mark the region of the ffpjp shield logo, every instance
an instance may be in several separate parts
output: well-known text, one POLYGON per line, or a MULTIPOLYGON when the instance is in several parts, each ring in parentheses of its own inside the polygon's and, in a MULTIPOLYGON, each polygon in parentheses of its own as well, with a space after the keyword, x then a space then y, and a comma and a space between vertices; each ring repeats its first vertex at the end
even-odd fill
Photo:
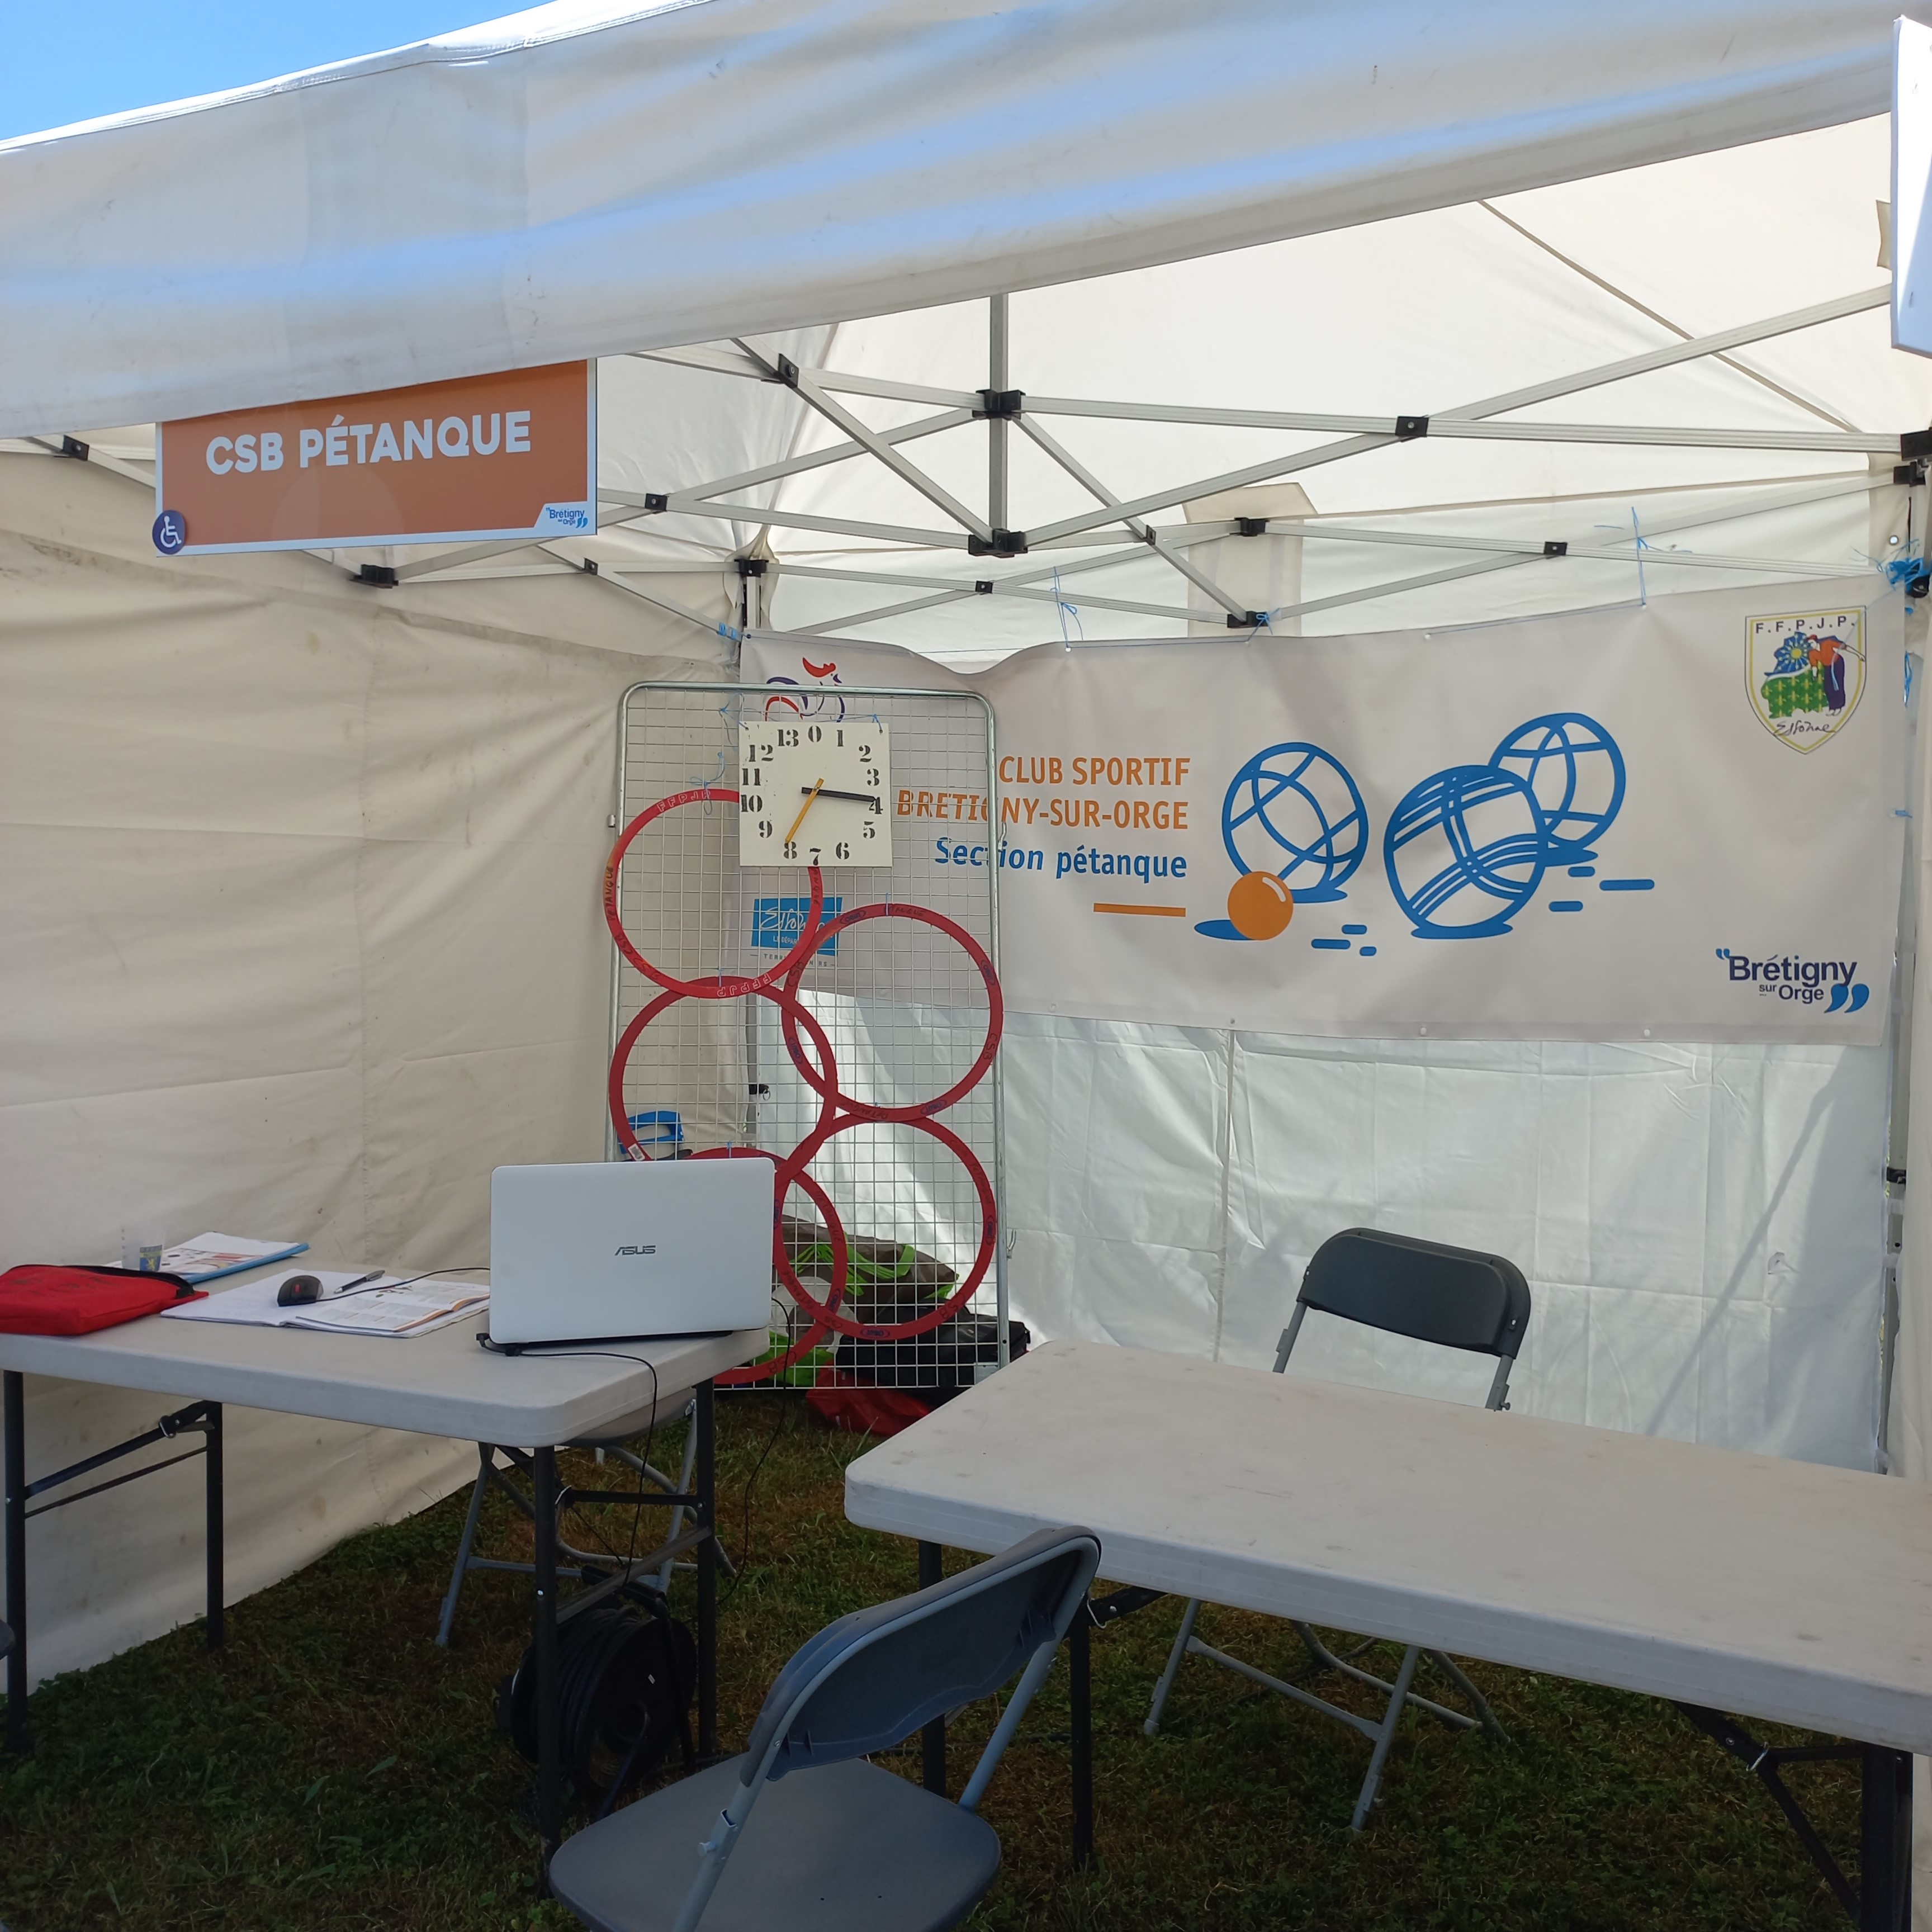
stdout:
POLYGON ((1861 608, 1754 616, 1747 620, 1747 685, 1753 707, 1772 734, 1800 753, 1810 752, 1834 735, 1856 712, 1865 676, 1864 610, 1861 608))

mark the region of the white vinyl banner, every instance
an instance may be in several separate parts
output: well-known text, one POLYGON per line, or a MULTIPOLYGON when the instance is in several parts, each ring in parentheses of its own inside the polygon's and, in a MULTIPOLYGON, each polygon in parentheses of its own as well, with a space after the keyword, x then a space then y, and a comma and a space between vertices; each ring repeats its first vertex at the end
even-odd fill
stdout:
MULTIPOLYGON (((1000 866, 1002 978, 1008 1002, 1022 1011, 1326 1036, 1876 1042, 1888 1017, 1904 818, 1902 596, 1872 577, 1666 597, 1646 604, 1442 632, 1035 647, 970 680, 994 706, 999 742, 996 798, 892 784, 895 853, 944 866, 1000 866)), ((846 687, 955 686, 962 680, 891 646, 750 639, 744 676, 773 686, 770 715, 829 718, 863 705, 846 687)))

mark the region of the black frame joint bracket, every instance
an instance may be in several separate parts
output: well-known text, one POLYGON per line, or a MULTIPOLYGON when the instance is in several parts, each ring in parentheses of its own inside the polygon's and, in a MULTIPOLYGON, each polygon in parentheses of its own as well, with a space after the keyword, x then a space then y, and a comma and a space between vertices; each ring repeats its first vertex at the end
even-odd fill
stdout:
POLYGON ((1111 1623, 1163 1600, 1168 1593, 1144 1586, 1126 1586, 1101 1598, 1088 1598, 1085 1606, 1090 1624, 1095 1628, 1104 1628, 1111 1623))
POLYGON ((1250 610, 1242 614, 1228 613, 1226 620, 1227 628, 1234 630, 1252 631, 1270 627, 1270 614, 1265 611, 1250 610))
POLYGON ((1235 535, 1243 538, 1252 538, 1266 535, 1269 526, 1268 518, 1242 516, 1235 518, 1235 535))
POLYGON ((1430 418, 1426 415, 1399 415, 1395 419, 1394 434, 1397 440, 1406 441, 1426 437, 1429 433, 1430 418))
POLYGON ((398 587, 399 580, 396 569, 393 567, 364 563, 351 580, 367 587, 387 589, 398 587))
POLYGON ((581 569, 586 574, 594 576, 599 574, 599 565, 595 559, 586 558, 581 561, 581 569))
POLYGON ((799 386, 800 370, 798 365, 788 356, 781 354, 777 357, 775 380, 796 390, 799 386))
POLYGON ((1028 554, 1025 532, 995 528, 992 531, 990 540, 969 533, 967 542, 968 554, 974 556, 992 556, 997 558, 1012 558, 1028 554))
POLYGON ((1899 454, 1906 463, 1922 462, 1932 456, 1932 428, 1903 432, 1899 438, 1899 454))
POLYGON ((767 559, 740 556, 734 560, 738 575, 741 581, 754 578, 763 578, 766 574, 767 559))
POLYGON ((1927 466, 1923 458, 1894 466, 1892 481, 1897 485, 1912 487, 1923 484, 1927 479, 1927 466))
POLYGON ((976 580, 974 586, 974 594, 980 596, 990 596, 993 593, 994 587, 993 581, 990 580, 976 580))
POLYGON ((1883 1172, 1886 1184, 1903 1187, 1906 1184, 1907 1171, 1905 1168, 1887 1166, 1883 1172))
POLYGON ((61 457, 85 461, 88 460, 91 446, 86 442, 69 434, 62 434, 58 453, 61 457))
POLYGON ((981 405, 972 412, 976 418, 991 421, 1016 419, 1023 413, 1024 392, 1019 390, 998 391, 983 388, 978 392, 981 405))
POLYGON ((1566 540, 1545 540, 1542 548, 1542 555, 1546 557, 1560 557, 1567 556, 1568 546, 1566 540))
POLYGON ((644 509, 646 514, 663 514, 668 511, 668 495, 665 493, 645 492, 644 497, 644 509))

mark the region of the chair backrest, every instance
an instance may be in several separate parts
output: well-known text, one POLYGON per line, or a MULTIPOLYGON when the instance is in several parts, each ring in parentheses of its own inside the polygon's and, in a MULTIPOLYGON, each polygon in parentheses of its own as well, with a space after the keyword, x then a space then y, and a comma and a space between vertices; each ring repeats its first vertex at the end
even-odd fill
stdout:
POLYGON ((1520 1270, 1502 1257, 1381 1231, 1357 1228, 1340 1233, 1324 1243, 1312 1258, 1303 1278, 1293 1321, 1282 1336, 1275 1368, 1284 1369, 1306 1311, 1312 1309, 1393 1334, 1500 1358, 1488 1406, 1502 1407, 1510 1364, 1516 1357, 1531 1314, 1531 1292, 1520 1270))
POLYGON ((903 1598, 843 1617, 808 1642, 780 1672, 753 1726, 739 1784, 700 1850, 700 1861, 671 1932, 695 1932, 752 1808, 766 1784, 792 1772, 832 1764, 887 1748, 958 1705, 992 1694, 1024 1666, 1024 1672, 960 1798, 962 1809, 974 1811, 1075 1614, 1081 1613, 1101 1550, 1091 1531, 1071 1528, 1042 1529, 974 1568, 903 1598))
POLYGON ((1042 1529, 981 1564, 916 1593, 840 1618, 808 1642, 784 1666, 770 1689, 747 1744, 746 1783, 866 1754, 895 1744, 935 1717, 998 1690, 1044 1647, 1056 1646, 1085 1594, 1100 1558, 1100 1542, 1090 1531, 1070 1528, 1042 1529))

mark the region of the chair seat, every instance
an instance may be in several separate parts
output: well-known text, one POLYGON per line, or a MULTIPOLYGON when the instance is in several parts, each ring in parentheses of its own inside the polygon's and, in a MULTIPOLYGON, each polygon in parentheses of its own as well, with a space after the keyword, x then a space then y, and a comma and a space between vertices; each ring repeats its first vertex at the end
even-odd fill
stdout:
MULTIPOLYGON (((701 1932, 938 1932, 962 1921, 989 1887, 1000 1864, 998 1837, 982 1819, 861 1759, 797 1772, 764 1787, 701 1921, 701 1932)), ((566 1840, 551 1861, 549 1876, 554 1895, 594 1932, 664 1932, 673 1925, 698 1867, 698 1851, 742 1775, 742 1756, 658 1790, 566 1840)))

